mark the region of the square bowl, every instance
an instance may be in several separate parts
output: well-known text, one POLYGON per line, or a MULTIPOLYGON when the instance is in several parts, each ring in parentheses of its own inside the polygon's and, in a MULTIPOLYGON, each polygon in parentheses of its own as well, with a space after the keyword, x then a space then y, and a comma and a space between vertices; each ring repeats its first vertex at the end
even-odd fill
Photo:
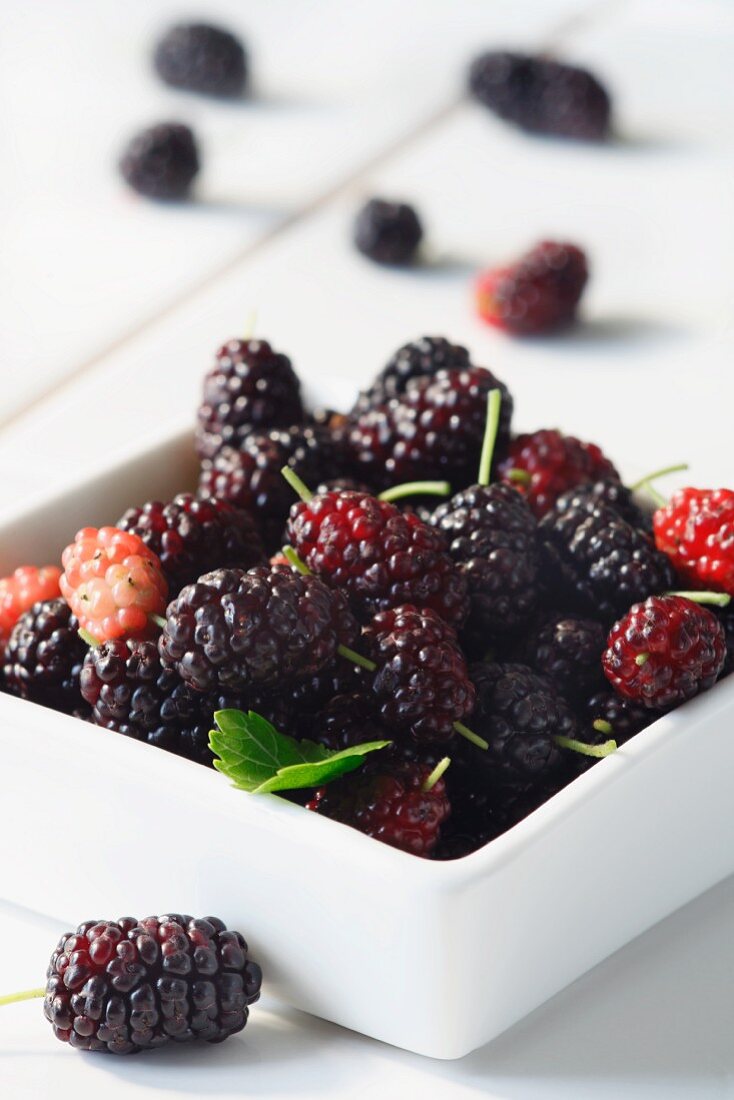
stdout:
MULTIPOLYGON (((170 910, 217 914, 248 935, 254 956, 262 963, 269 993, 296 1007, 416 1053, 450 1060, 483 1045, 621 946, 734 871, 734 815, 731 808, 731 777, 734 772, 734 677, 659 720, 557 794, 523 821, 480 850, 455 861, 436 863, 415 858, 272 795, 253 796, 234 789, 212 770, 14 697, 0 694, 0 756, 3 778, 0 820, 4 844, 3 885, 6 899, 75 924, 81 918, 170 910)), ((0 526, 0 574, 23 561, 52 562, 80 525, 110 523, 132 502, 171 495, 195 481, 192 435, 182 431, 57 497, 38 501, 0 526)))

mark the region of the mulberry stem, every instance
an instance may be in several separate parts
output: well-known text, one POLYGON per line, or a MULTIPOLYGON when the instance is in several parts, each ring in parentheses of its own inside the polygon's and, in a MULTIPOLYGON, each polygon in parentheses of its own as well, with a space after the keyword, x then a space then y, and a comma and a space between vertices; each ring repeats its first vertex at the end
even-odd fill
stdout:
POLYGON ((451 758, 447 756, 441 759, 431 772, 423 784, 422 789, 425 793, 430 792, 449 767, 451 762, 451 758))
POLYGON ((478 475, 478 484, 482 486, 488 485, 490 480, 492 460, 498 431, 501 408, 501 393, 499 389, 493 389, 487 395, 487 414, 478 475))
POLYGON ((595 719, 592 725, 593 729, 598 732, 610 736, 613 732, 613 727, 611 723, 603 719, 595 719))
POLYGON ((511 468, 505 475, 509 481, 528 487, 531 483, 532 479, 530 474, 525 470, 518 468, 511 468))
POLYGON ((649 481, 643 481, 639 487, 648 493, 648 494, 654 501, 658 508, 665 508, 668 502, 665 497, 655 489, 649 481))
POLYGON ((674 473, 688 470, 689 466, 688 463, 680 463, 655 470, 641 478, 637 481, 628 487, 631 492, 637 491, 643 488, 647 488, 649 483, 661 477, 674 473))
POLYGON ((301 478, 296 474, 294 470, 287 466, 284 466, 281 471, 283 477, 304 503, 308 503, 313 499, 313 494, 308 488, 301 478))
POLYGON ((681 597, 696 603, 703 605, 709 605, 721 607, 725 607, 729 605, 731 598, 730 594, 710 591, 672 591, 665 594, 681 597))
POLYGON ((485 751, 489 749, 489 743, 461 722, 457 721, 453 723, 453 729, 462 736, 480 748, 485 751))
POLYGON ((600 745, 593 745, 571 738, 560 735, 556 735, 554 739, 555 743, 560 747, 588 756, 598 758, 603 758, 611 754, 616 751, 618 747, 616 741, 611 739, 600 745))
POLYGON ((0 1006, 33 999, 41 998, 45 996, 46 992, 46 987, 0 996, 0 1006))
POLYGON ((97 647, 100 643, 90 633, 80 626, 78 632, 79 637, 91 648, 97 647))
POLYGON ((156 614, 151 614, 147 617, 154 623, 162 629, 166 626, 166 620, 163 616, 156 614))
POLYGON ((448 496, 451 491, 451 484, 446 481, 415 481, 391 487, 379 494, 378 499, 387 502, 391 502, 414 495, 448 496))
POLYGON ((288 545, 282 548, 282 552, 288 561, 297 571, 303 575, 312 575, 311 571, 298 555, 294 548, 288 545))
POLYGON ((376 663, 356 652, 348 647, 343 645, 339 645, 336 650, 341 656, 359 666, 371 672, 374 672, 378 669, 376 663))

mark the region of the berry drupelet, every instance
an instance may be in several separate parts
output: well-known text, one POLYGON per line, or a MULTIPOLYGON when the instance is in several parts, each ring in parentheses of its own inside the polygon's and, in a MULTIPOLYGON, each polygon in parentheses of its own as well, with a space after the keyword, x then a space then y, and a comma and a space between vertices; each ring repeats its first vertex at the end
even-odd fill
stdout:
POLYGON ((589 511, 585 507, 570 508, 559 514, 552 512, 540 521, 540 535, 547 582, 550 588, 550 600, 565 598, 574 608, 609 622, 625 612, 631 605, 653 593, 661 593, 675 587, 675 575, 667 557, 657 550, 649 534, 626 523, 611 507, 600 505, 589 511))
POLYGON ((197 1041, 220 1042, 245 1027, 249 1006, 259 999, 262 977, 260 967, 248 957, 248 947, 242 936, 214 917, 198 919, 176 914, 139 920, 129 917, 114 921, 88 921, 61 937, 48 966, 44 1010, 57 1038, 78 1049, 128 1054, 175 1043, 197 1041))
POLYGON ((551 681, 556 689, 569 700, 576 700, 588 695, 596 688, 603 686, 601 658, 606 642, 606 634, 600 623, 595 620, 573 617, 564 614, 551 616, 531 635, 526 644, 526 657, 528 664, 551 681))
POLYGON ((495 389, 500 390, 502 397, 499 431, 499 445, 504 446, 508 440, 513 404, 509 390, 489 371, 480 367, 439 371, 436 376, 410 379, 403 395, 378 408, 369 410, 358 416, 350 433, 350 442, 358 475, 381 488, 427 478, 445 478, 457 489, 470 484, 475 478, 484 437, 488 394, 495 389))
POLYGON ((168 587, 157 556, 137 535, 112 527, 90 528, 80 530, 71 544, 62 553, 63 573, 60 580, 61 591, 79 622, 79 626, 98 642, 125 637, 144 637, 151 633, 150 617, 161 614, 165 610, 168 587))
POLYGON ((489 485, 475 485, 456 494, 450 501, 440 504, 431 517, 431 523, 439 529, 448 542, 450 554, 468 585, 470 601, 469 616, 463 637, 472 649, 485 647, 494 639, 515 632, 528 622, 538 600, 538 578, 540 559, 537 535, 537 522, 528 504, 512 486, 495 482, 489 485))
POLYGON ((196 498, 192 494, 182 493, 169 502, 152 501, 139 508, 129 508, 115 526, 136 535, 158 556, 169 585, 169 594, 172 598, 187 584, 192 583, 202 574, 219 567, 248 568, 265 560, 265 550, 254 520, 250 514, 233 506, 224 500, 212 498, 196 498))
POLYGON ((467 583, 454 566, 439 532, 427 526, 415 515, 401 512, 392 504, 363 493, 336 491, 317 495, 292 507, 287 529, 288 539, 308 568, 335 588, 346 593, 355 612, 362 621, 368 621, 375 613, 409 603, 436 611, 449 625, 460 626, 468 611, 467 583))
POLYGON ((80 703, 79 676, 87 647, 79 636, 77 621, 64 599, 58 598, 36 603, 16 621, 5 650, 3 675, 5 689, 14 694, 70 714, 80 703))
POLYGON ((469 90, 476 99, 503 119, 529 132, 587 140, 600 140, 607 137, 610 126, 611 102, 607 91, 594 75, 582 68, 531 55, 499 51, 490 51, 478 57, 471 66, 469 74, 469 90))
POLYGON ((324 584, 318 577, 298 574, 288 568, 259 566, 248 570, 220 569, 201 577, 197 583, 186 587, 168 607, 166 622, 159 644, 162 662, 166 668, 175 668, 184 681, 197 691, 246 691, 249 687, 268 686, 318 673, 334 664, 339 646, 353 646, 359 632, 343 595, 324 584))
POLYGON ((358 212, 354 225, 353 234, 354 244, 361 253, 375 262, 386 265, 405 265, 412 262, 423 235, 423 229, 415 209, 408 204, 372 198, 358 212))
POLYGON ((5 645, 15 624, 23 613, 39 602, 51 600, 60 595, 60 585, 61 569, 56 566, 47 566, 39 568, 32 566, 18 567, 10 576, 0 578, 0 649, 5 645))
POLYGON ((247 59, 242 43, 232 34, 221 28, 206 24, 178 24, 170 28, 157 44, 154 54, 154 66, 161 79, 170 86, 211 95, 231 97, 242 95, 247 79, 247 59))
POLYGON ((574 245, 545 241, 535 247, 514 264, 489 270, 479 277, 476 287, 477 304, 480 317, 490 324, 511 334, 525 336, 546 334, 568 325, 575 317, 579 302, 588 279, 588 266, 584 253, 574 245))
POLYGON ((457 370, 471 367, 469 354, 466 348, 451 343, 443 337, 430 337, 426 336, 400 347, 368 388, 361 393, 352 411, 353 416, 370 409, 380 407, 390 400, 403 394, 409 381, 414 378, 431 377, 443 370, 457 370))
POLYGON ((509 446, 507 455, 499 466, 499 472, 503 479, 508 480, 526 496, 536 515, 541 517, 548 512, 561 494, 577 486, 602 479, 619 481, 619 475, 611 462, 596 445, 583 442, 572 436, 567 436, 554 429, 542 429, 529 434, 522 434, 514 438, 509 446))
POLYGON ((405 761, 384 771, 384 764, 365 765, 359 772, 345 777, 316 791, 307 808, 358 830, 391 846, 421 857, 430 856, 438 843, 442 826, 451 812, 444 779, 440 778, 427 790, 431 775, 431 766, 405 761))
POLYGON ((378 613, 365 630, 364 637, 368 655, 377 665, 372 688, 379 701, 379 715, 388 727, 418 743, 447 741, 453 736, 455 723, 463 721, 472 711, 475 700, 475 690, 470 680, 464 656, 458 645, 455 631, 432 610, 403 605, 378 613))
POLYGON ((603 657, 604 673, 615 691, 624 697, 654 710, 668 710, 713 685, 724 665, 726 654, 726 643, 724 630, 719 620, 709 609, 679 595, 651 596, 643 603, 635 604, 611 630, 603 657))
POLYGON ((199 170, 199 159, 197 146, 192 131, 185 125, 178 123, 160 123, 136 135, 129 143, 120 161, 121 174, 130 187, 140 194, 150 198, 164 200, 178 200, 186 197, 199 170))
POLYGON ((734 491, 726 489, 707 490, 688 487, 675 493, 668 504, 658 509, 654 516, 654 533, 657 546, 668 555, 679 574, 695 587, 722 591, 734 596, 734 491))
POLYGON ((288 357, 275 351, 267 341, 253 339, 227 341, 217 352, 214 365, 204 378, 203 400, 198 412, 197 449, 201 458, 212 458, 223 446, 241 447, 251 433, 303 422, 304 414, 300 391, 300 383, 288 357))

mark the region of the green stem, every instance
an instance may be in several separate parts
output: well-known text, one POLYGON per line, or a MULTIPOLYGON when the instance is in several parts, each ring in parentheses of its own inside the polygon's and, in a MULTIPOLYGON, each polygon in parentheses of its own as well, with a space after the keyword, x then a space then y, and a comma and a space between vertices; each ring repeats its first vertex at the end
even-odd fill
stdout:
POLYGON ((91 648, 97 647, 100 643, 87 631, 83 627, 78 627, 78 636, 91 648))
POLYGON ((499 426, 501 407, 501 393, 499 389, 494 389, 489 392, 487 399, 487 414, 478 475, 478 484, 482 486, 488 485, 490 480, 492 460, 499 426))
POLYGON ((282 552, 290 564, 300 573, 304 575, 311 575, 311 571, 299 556, 293 547, 287 545, 282 548, 282 552))
POLYGON ((649 659, 650 655, 647 651, 639 654, 635 658, 635 663, 639 668, 645 665, 649 659))
POLYGON ((341 656, 355 664, 371 672, 376 671, 377 667, 376 663, 356 652, 348 647, 343 645, 339 645, 336 650, 341 656))
POLYGON ((44 987, 6 995, 0 997, 0 1006, 44 997, 46 993, 46 988, 44 987))
POLYGON ((646 475, 627 487, 633 492, 647 486, 648 483, 673 473, 685 471, 689 468, 688 463, 679 463, 658 469, 646 475))
POLYGON ((162 629, 166 626, 166 621, 165 617, 155 614, 151 613, 148 617, 150 621, 154 622, 158 626, 162 629))
POLYGON ((529 486, 532 480, 531 475, 525 470, 518 468, 511 468, 505 475, 509 481, 520 484, 524 486, 529 486))
POLYGON ((640 484, 639 488, 647 492, 648 494, 659 508, 664 508, 668 503, 665 497, 661 494, 647 481, 644 481, 640 484))
POLYGON ((598 758, 604 758, 617 750, 617 745, 616 741, 610 739, 601 745, 593 745, 571 738, 560 735, 556 735, 554 739, 556 744, 560 747, 588 756, 598 758))
POLYGON ((414 495, 424 495, 447 496, 451 493, 451 484, 446 481, 416 481, 394 486, 380 493, 378 499, 382 501, 390 502, 414 495))
POLYGON ((607 736, 610 736, 613 732, 613 727, 611 723, 603 719, 595 719, 592 725, 594 730, 607 736))
POLYGON ((313 494, 308 488, 301 478, 296 474, 294 470, 287 466, 284 466, 281 471, 282 475, 291 487, 304 503, 308 503, 313 499, 313 494))
POLYGON ((489 743, 461 722, 457 721, 453 723, 453 729, 462 736, 480 748, 485 751, 489 748, 489 743))
POLYGON ((448 756, 441 759, 424 782, 421 789, 425 792, 430 792, 449 767, 451 760, 448 756))
POLYGON ((709 605, 721 607, 725 607, 729 605, 731 598, 730 594, 710 591, 669 591, 666 595, 678 596, 702 605, 709 605))

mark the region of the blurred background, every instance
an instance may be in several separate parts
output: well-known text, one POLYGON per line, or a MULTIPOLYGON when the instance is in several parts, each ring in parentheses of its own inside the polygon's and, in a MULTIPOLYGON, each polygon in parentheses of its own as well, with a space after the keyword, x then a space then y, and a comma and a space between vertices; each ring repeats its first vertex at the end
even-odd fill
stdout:
POLYGON ((0 12, 0 86, 6 107, 2 116, 0 326, 4 385, 0 394, 0 508, 10 511, 192 421, 203 374, 220 342, 243 333, 249 314, 257 310, 256 333, 290 355, 298 372, 334 405, 350 399, 401 343, 430 332, 468 345, 475 361, 493 369, 515 392, 517 427, 557 426, 602 443, 624 472, 688 458, 701 480, 734 476, 726 446, 732 353, 731 278, 734 232, 731 201, 734 6, 724 0, 382 0, 344 3, 333 0, 227 0, 191 11, 170 0, 33 5, 7 0, 0 12), (465 95, 470 60, 489 47, 541 51, 589 67, 610 91, 614 135, 606 142, 588 143, 528 135, 465 95), (592 274, 577 326, 550 338, 514 339, 483 324, 476 314, 471 286, 478 271, 519 255, 544 237, 570 240, 586 249, 592 274), (243 39, 250 62, 247 94, 227 101, 167 87, 152 68, 152 49, 171 23, 193 17, 223 25, 243 39), (191 125, 199 144, 201 169, 188 202, 162 203, 140 197, 125 185, 116 164, 132 134, 162 120, 191 125), (421 264, 390 270, 367 262, 352 246, 351 225, 358 206, 374 193, 413 202, 426 228, 421 264))

